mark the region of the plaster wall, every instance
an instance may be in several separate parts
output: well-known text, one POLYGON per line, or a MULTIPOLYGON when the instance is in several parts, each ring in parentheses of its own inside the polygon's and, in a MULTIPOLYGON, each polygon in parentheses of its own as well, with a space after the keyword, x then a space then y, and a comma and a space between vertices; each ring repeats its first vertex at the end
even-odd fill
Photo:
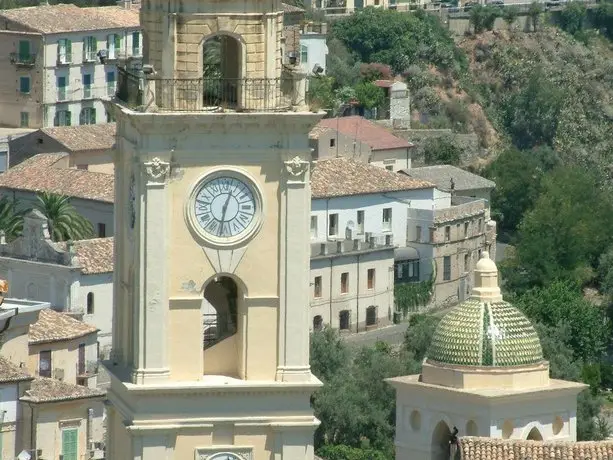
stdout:
POLYGON ((325 34, 311 33, 300 33, 300 47, 297 51, 299 52, 300 66, 303 72, 311 74, 315 65, 322 67, 325 71, 321 74, 325 74, 327 55, 328 55, 328 48, 326 42, 327 38, 325 34), (303 53, 306 50, 307 56, 307 60, 305 63, 302 59, 303 53))
POLYGON ((387 169, 389 169, 394 172, 397 172, 403 169, 411 168, 411 148, 396 148, 398 149, 374 150, 371 152, 369 164, 387 169))
POLYGON ((321 316, 324 323, 336 329, 340 328, 339 316, 341 311, 348 310, 350 314, 350 322, 348 331, 357 332, 368 330, 390 324, 393 310, 393 299, 394 275, 393 271, 394 251, 392 247, 375 252, 359 255, 349 255, 311 260, 311 277, 310 281, 311 299, 311 330, 315 316, 321 316), (367 308, 375 305, 377 314, 377 324, 367 326, 366 321, 367 308), (348 293, 341 293, 341 277, 343 273, 348 273, 348 293), (316 277, 321 277, 321 296, 315 297, 314 283, 316 277), (372 288, 368 289, 368 269, 374 269, 374 284, 372 288))
POLYGON ((354 136, 348 136, 334 129, 326 129, 319 133, 317 139, 310 139, 310 144, 313 149, 313 160, 340 157, 345 157, 350 158, 364 162, 368 162, 370 156, 371 150, 370 146, 360 141, 354 136))
POLYGON ((88 275, 82 274, 80 280, 76 302, 83 314, 82 320, 87 323, 92 325, 99 329, 97 339, 100 345, 100 351, 101 359, 108 359, 112 346, 113 294, 113 272, 109 273, 93 274, 88 275), (87 305, 87 294, 93 293, 94 300, 93 313, 88 314, 87 305))
MULTIPOLYGON (((19 384, 15 382, 11 383, 0 384, 0 411, 4 411, 4 416, 2 420, 2 431, 4 431, 4 424, 13 424, 17 421, 18 415, 18 403, 19 393, 18 395, 19 384)), ((8 458, 8 454, 7 456, 1 458, 8 458)))

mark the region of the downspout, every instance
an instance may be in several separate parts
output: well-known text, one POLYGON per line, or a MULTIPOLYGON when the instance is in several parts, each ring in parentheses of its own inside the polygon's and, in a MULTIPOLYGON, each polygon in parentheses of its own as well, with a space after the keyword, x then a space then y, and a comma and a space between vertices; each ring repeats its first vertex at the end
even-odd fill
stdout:
MULTIPOLYGON (((333 259, 334 258, 330 257, 330 267, 329 288, 329 324, 331 328, 332 326, 332 313, 333 309, 332 300, 332 296, 333 274, 333 259)), ((340 329, 340 323, 339 325, 339 331, 340 329)))
MULTIPOLYGON (((360 284, 360 255, 358 252, 357 259, 357 271, 356 302, 356 332, 359 332, 359 314, 360 284)), ((365 329, 366 331, 366 326, 365 329)))
POLYGON ((327 241, 330 234, 329 231, 330 230, 329 227, 330 222, 329 221, 329 204, 330 198, 327 198, 326 201, 326 222, 325 231, 326 241, 327 241))
POLYGON ((34 408, 31 402, 27 402, 30 409, 30 450, 34 452, 34 460, 39 460, 36 452, 36 425, 35 421, 34 408))
POLYGON ((409 169, 410 169, 410 147, 407 147, 406 150, 406 168, 409 169))

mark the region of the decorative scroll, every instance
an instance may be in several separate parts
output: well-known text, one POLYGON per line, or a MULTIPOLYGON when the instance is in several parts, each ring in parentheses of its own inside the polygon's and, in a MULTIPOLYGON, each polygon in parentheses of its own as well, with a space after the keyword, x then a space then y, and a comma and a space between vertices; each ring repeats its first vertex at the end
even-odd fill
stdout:
POLYGON ((291 177, 295 179, 299 179, 303 177, 307 171, 310 165, 310 161, 302 160, 299 156, 295 156, 293 159, 284 162, 288 173, 291 177))
POLYGON ((166 178, 170 172, 170 163, 163 161, 159 158, 155 157, 151 162, 144 163, 145 170, 151 182, 164 182, 166 178))

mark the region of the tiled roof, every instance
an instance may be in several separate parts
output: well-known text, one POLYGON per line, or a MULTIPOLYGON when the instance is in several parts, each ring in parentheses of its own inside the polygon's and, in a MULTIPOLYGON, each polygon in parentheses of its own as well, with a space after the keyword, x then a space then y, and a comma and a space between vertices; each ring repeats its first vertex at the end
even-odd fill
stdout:
POLYGON ((450 191, 451 187, 451 178, 454 182, 454 190, 458 191, 488 188, 494 188, 496 184, 492 181, 452 165, 436 165, 416 168, 405 169, 400 172, 417 179, 427 180, 436 184, 437 188, 446 191, 450 191))
POLYGON ((558 441, 536 441, 466 437, 461 437, 459 441, 463 460, 521 460, 525 459, 538 460, 596 460, 613 458, 613 441, 562 442, 558 441))
POLYGON ((373 150, 384 150, 413 147, 413 144, 405 140, 394 135, 384 127, 378 124, 372 122, 360 116, 349 116, 345 117, 324 119, 319 122, 317 126, 326 127, 338 131, 344 135, 358 140, 368 145, 373 150))
POLYGON ((110 150, 115 145, 116 123, 107 123, 105 124, 77 125, 78 126, 65 126, 41 129, 41 132, 54 139, 65 147, 67 151, 100 150, 110 150))
POLYGON ((509 366, 535 364, 544 361, 539 337, 530 321, 518 310, 508 303, 503 301, 490 303, 475 299, 469 299, 454 308, 441 319, 433 335, 427 355, 428 360, 446 364, 472 366, 509 366))
POLYGON ((33 378, 27 371, 27 370, 16 365, 11 362, 6 358, 0 355, 0 383, 6 383, 23 381, 30 380, 33 378))
POLYGON ((435 186, 427 181, 411 179, 404 175, 392 172, 382 168, 347 158, 336 158, 320 160, 314 166, 311 178, 312 199, 379 193, 428 188, 435 186))
POLYGON ((320 136, 325 133, 330 132, 334 132, 336 131, 332 129, 318 124, 309 132, 309 139, 319 139, 320 136))
POLYGON ((54 311, 50 309, 45 309, 40 311, 38 321, 32 324, 29 329, 29 344, 38 344, 59 341, 71 340, 97 332, 97 328, 74 318, 67 314, 54 311))
POLYGON ((24 395, 20 400, 36 403, 53 402, 65 401, 105 396, 106 392, 103 390, 91 388, 79 385, 75 385, 49 378, 37 378, 32 381, 30 389, 26 391, 24 395))
POLYGON ((67 154, 38 154, 12 168, 0 175, 0 188, 5 188, 38 192, 44 191, 79 198, 110 203, 114 203, 114 175, 69 168, 62 168, 54 167, 54 163, 67 154))
POLYGON ((282 3, 282 8, 284 13, 304 13, 305 11, 304 9, 297 6, 288 4, 286 3, 282 3))
POLYGON ((126 9, 119 6, 94 7, 80 8, 71 4, 56 4, 54 5, 43 5, 5 10, 0 11, 0 19, 7 19, 21 26, 27 30, 47 34, 101 30, 107 29, 140 28, 139 8, 126 9))
MULTIPOLYGON (((82 240, 77 240, 73 241, 73 246, 83 274, 94 274, 109 273, 113 271, 114 262, 113 258, 114 250, 114 241, 112 236, 105 238, 101 238, 82 240)), ((62 250, 67 250, 67 246, 66 242, 57 243, 62 250)))

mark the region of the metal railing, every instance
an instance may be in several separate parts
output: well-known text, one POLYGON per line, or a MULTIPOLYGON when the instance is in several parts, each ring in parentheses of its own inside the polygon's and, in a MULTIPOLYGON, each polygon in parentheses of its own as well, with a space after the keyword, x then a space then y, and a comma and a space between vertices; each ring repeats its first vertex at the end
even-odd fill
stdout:
POLYGON ((237 329, 236 322, 236 318, 232 318, 230 314, 203 314, 203 348, 207 348, 212 346, 222 340, 236 333, 237 329))
POLYGON ((67 87, 58 87, 57 98, 58 101, 63 101, 67 100, 67 87))
POLYGON ((153 78, 146 80, 120 67, 118 77, 117 98, 133 108, 154 102, 158 110, 165 111, 190 112, 195 111, 216 111, 229 110, 239 112, 263 112, 288 111, 292 106, 292 102, 295 96, 295 87, 291 78, 216 78, 172 79, 153 78), (153 89, 154 99, 150 93, 145 94, 144 85, 153 89))
POLYGON ((36 54, 30 53, 10 53, 10 62, 13 64, 27 66, 34 66, 36 59, 36 54))
POLYGON ((60 65, 67 65, 72 63, 72 57, 71 53, 62 53, 57 55, 57 64, 60 65))
POLYGON ((95 51, 90 50, 88 51, 84 51, 83 60, 85 62, 92 62, 97 60, 97 52, 95 51))

